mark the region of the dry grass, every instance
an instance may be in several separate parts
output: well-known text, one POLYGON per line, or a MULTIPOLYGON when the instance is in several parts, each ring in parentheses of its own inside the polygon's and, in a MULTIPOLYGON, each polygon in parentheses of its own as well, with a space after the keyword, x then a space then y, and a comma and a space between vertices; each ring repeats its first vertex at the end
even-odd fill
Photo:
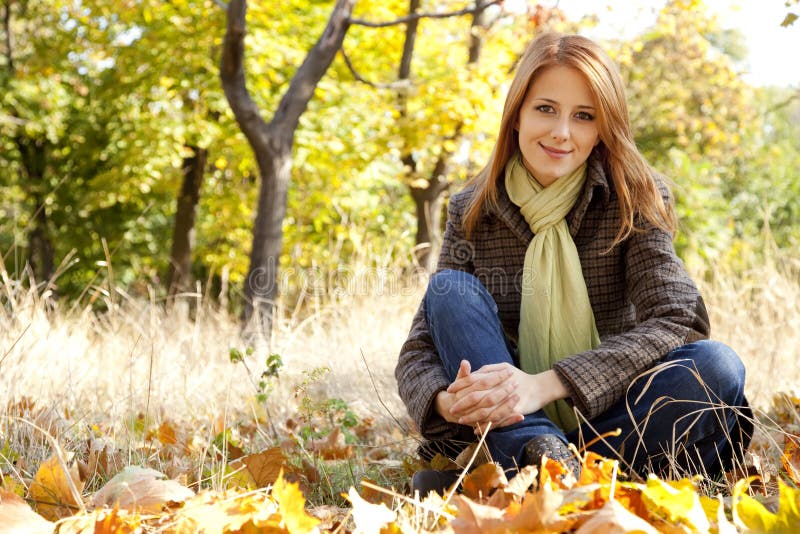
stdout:
MULTIPOLYGON (((208 444, 221 429, 254 414, 263 416, 263 409, 254 401, 257 382, 266 352, 247 357, 248 368, 230 362, 230 348, 242 349, 237 320, 196 297, 187 297, 195 312, 166 311, 162 304, 130 297, 116 288, 95 290, 108 309, 100 314, 88 308, 76 309, 30 289, 0 271, 0 454, 14 452, 27 458, 20 474, 30 476, 38 463, 50 453, 46 440, 29 423, 43 427, 59 439, 65 449, 79 448, 82 440, 102 433, 128 454, 128 462, 138 463, 143 437, 135 432, 135 415, 144 414, 152 421, 170 420, 180 428, 190 427, 208 444), (29 397, 44 411, 32 416, 19 401, 29 397)), ((376 284, 374 277, 365 289, 318 292, 305 298, 305 317, 284 313, 276 328, 271 350, 280 354, 284 362, 278 387, 269 395, 268 410, 274 421, 284 421, 298 410, 294 387, 306 378, 305 372, 324 366, 332 371, 310 387, 318 398, 341 397, 358 415, 375 418, 377 427, 399 429, 397 448, 412 451, 414 442, 401 440, 408 419, 397 395, 393 371, 397 355, 423 291, 420 283, 399 284, 396 278, 376 284)), ((713 337, 736 348, 748 368, 747 393, 754 407, 768 410, 777 391, 795 391, 800 373, 796 361, 800 344, 800 286, 797 266, 778 268, 769 265, 737 277, 719 274, 701 286, 712 315, 713 337)), ((0 467, 6 475, 13 470, 10 458, 0 456, 0 467)))
POLYGON ((752 405, 765 409, 769 407, 777 391, 797 392, 800 382, 800 368, 796 363, 800 357, 800 261, 795 260, 778 267, 774 264, 767 264, 736 275, 722 269, 716 272, 712 281, 702 284, 701 289, 706 299, 711 321, 713 338, 725 342, 735 349, 743 360, 748 373, 746 391, 752 405))

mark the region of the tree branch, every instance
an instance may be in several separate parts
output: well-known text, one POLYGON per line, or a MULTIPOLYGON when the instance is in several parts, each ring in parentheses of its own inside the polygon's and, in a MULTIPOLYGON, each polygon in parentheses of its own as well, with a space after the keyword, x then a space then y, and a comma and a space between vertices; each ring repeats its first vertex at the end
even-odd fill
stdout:
POLYGON ((478 13, 493 5, 501 4, 503 0, 493 0, 485 4, 456 11, 441 13, 420 13, 410 14, 404 17, 399 18, 392 21, 380 22, 369 21, 362 19, 349 19, 350 24, 376 28, 387 27, 406 23, 424 18, 429 18, 436 19, 447 18, 469 14, 478 13))
POLYGON ((222 53, 220 68, 220 76, 224 92, 240 127, 254 148, 264 147, 268 141, 267 137, 268 126, 260 114, 259 108, 253 100, 246 87, 243 59, 244 55, 244 39, 246 32, 246 0, 231 0, 227 10, 227 24, 222 53))
POLYGON ((336 53, 340 50, 346 33, 350 25, 350 17, 356 0, 337 0, 325 30, 294 75, 279 104, 271 124, 276 126, 279 131, 294 132, 298 124, 300 117, 305 110, 319 81, 325 73, 335 57, 336 53))
POLYGON ((786 107, 790 104, 795 100, 800 99, 800 88, 797 88, 793 94, 784 100, 774 105, 767 110, 767 113, 772 113, 786 107))
POLYGON ((357 72, 343 46, 342 47, 339 52, 341 53, 346 65, 356 81, 378 89, 404 90, 410 86, 410 82, 406 80, 388 83, 373 82, 364 78, 364 77, 357 72))
POLYGON ((5 0, 5 8, 3 20, 5 35, 5 41, 7 65, 10 73, 13 74, 15 71, 13 56, 12 40, 11 33, 11 0, 5 0))

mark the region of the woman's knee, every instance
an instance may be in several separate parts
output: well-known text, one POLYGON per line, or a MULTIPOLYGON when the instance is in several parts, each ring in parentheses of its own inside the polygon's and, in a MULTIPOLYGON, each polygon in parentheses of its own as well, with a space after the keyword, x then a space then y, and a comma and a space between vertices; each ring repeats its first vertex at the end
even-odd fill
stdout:
POLYGON ((741 403, 743 398, 746 371, 743 363, 735 351, 723 343, 711 340, 702 340, 683 347, 685 356, 689 356, 701 382, 707 386, 719 396, 722 401, 728 404, 741 403))
POLYGON ((462 312, 469 309, 483 308, 487 307, 496 314, 496 304, 481 282, 472 274, 457 270, 441 270, 431 276, 425 296, 425 307, 429 314, 436 316, 442 313, 462 312))

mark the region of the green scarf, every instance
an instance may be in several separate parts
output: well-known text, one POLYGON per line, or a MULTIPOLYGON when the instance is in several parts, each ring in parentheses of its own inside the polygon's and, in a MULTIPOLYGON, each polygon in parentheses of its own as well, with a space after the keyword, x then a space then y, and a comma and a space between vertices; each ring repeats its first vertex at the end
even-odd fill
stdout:
MULTIPOLYGON (((524 259, 519 330, 519 350, 521 367, 525 372, 534 374, 550 370, 556 362, 565 357, 594 348, 600 343, 578 253, 565 219, 583 189, 586 173, 586 163, 569 175, 561 177, 545 188, 526 170, 517 152, 505 166, 505 185, 511 201, 518 206, 534 234, 524 259)), ((546 415, 566 432, 579 426, 574 411, 565 400, 559 400, 544 407, 546 415)))

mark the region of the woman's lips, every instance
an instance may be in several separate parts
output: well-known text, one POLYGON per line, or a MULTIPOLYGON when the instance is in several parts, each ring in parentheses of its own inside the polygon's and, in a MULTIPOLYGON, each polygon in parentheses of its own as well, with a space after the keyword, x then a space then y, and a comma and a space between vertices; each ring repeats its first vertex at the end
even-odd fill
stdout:
POLYGON ((540 145, 545 152, 547 154, 551 157, 559 159, 563 158, 570 154, 571 151, 561 150, 551 147, 549 147, 540 143, 540 145))

